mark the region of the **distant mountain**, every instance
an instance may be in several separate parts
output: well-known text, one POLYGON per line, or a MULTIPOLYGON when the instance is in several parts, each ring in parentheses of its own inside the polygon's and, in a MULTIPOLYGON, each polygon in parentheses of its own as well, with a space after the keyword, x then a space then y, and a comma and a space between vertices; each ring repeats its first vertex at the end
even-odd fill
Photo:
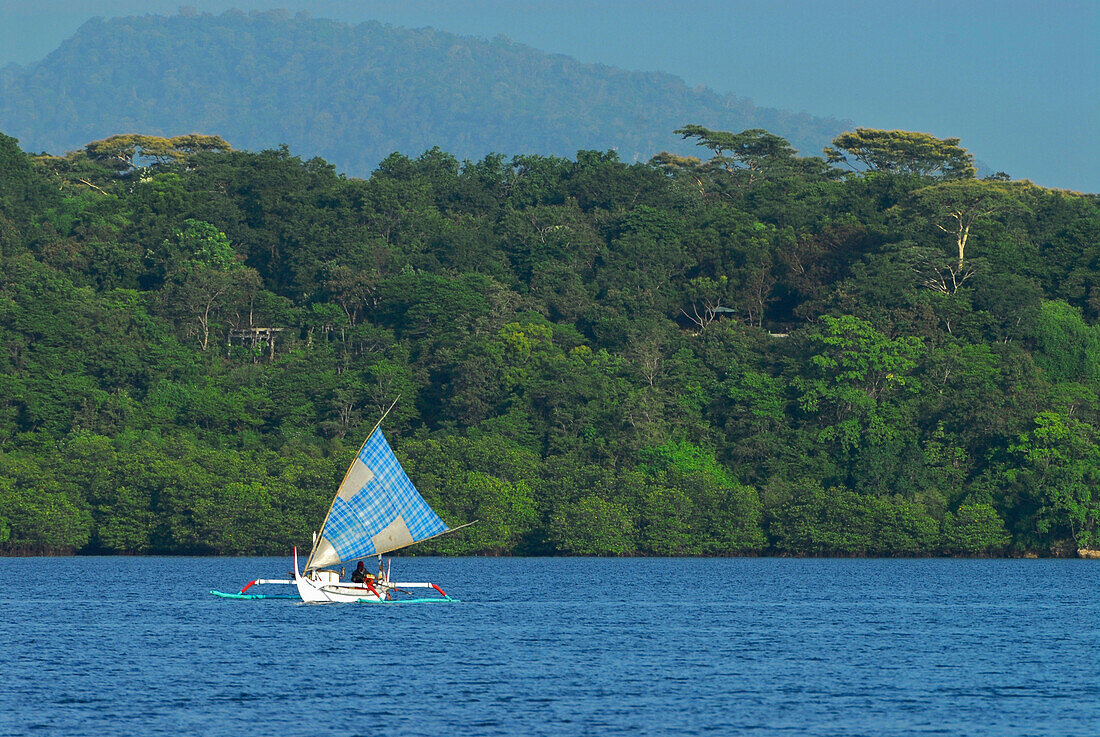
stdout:
POLYGON ((24 68, 12 64, 0 71, 0 131, 19 138, 23 149, 61 153, 113 134, 135 132, 166 136, 195 132, 218 134, 235 146, 254 150, 286 143, 296 155, 323 157, 351 175, 365 175, 394 150, 414 156, 435 145, 462 158, 479 159, 489 152, 573 155, 579 149, 617 149, 622 160, 645 160, 660 150, 699 151, 671 132, 688 122, 731 131, 760 127, 785 137, 807 155, 814 154, 851 123, 755 106, 747 99, 687 86, 680 78, 664 73, 627 71, 539 51, 501 37, 491 41, 425 29, 410 30, 370 22, 355 26, 278 11, 254 14, 231 11, 219 16, 189 12, 170 17, 151 16, 91 20, 41 62, 24 68))

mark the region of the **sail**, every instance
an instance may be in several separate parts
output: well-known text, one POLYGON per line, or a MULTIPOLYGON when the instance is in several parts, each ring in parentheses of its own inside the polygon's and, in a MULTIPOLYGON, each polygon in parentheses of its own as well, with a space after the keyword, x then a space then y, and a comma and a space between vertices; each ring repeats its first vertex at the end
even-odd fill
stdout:
POLYGON ((446 532, 448 528, 421 496, 408 478, 379 427, 372 432, 352 463, 338 491, 307 565, 306 570, 382 554, 446 532))

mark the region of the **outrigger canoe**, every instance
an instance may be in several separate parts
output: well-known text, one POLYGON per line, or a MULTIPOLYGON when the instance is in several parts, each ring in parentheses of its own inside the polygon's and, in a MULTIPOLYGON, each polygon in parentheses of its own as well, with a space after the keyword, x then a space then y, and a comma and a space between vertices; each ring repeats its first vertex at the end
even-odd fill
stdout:
POLYGON ((293 551, 293 579, 254 579, 235 594, 211 590, 212 595, 232 599, 294 599, 311 603, 431 603, 456 601, 434 583, 393 582, 390 576, 391 560, 384 566, 382 555, 461 529, 471 523, 450 529, 423 498, 409 479, 380 429, 387 410, 363 443, 348 469, 318 532, 313 534, 313 545, 303 570, 299 570, 297 547, 293 551), (379 572, 361 583, 341 581, 341 572, 331 566, 378 556, 379 572), (294 586, 297 594, 245 593, 252 587, 270 585, 294 586), (420 597, 418 590, 434 595, 420 597))

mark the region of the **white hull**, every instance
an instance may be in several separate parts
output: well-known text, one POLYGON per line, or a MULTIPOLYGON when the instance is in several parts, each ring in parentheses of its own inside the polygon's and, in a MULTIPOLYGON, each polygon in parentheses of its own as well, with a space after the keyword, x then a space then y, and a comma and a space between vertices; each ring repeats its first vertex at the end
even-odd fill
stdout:
POLYGON ((299 570, 296 547, 293 554, 294 576, 293 580, 259 579, 250 582, 237 593, 210 592, 218 596, 239 599, 294 598, 290 596, 263 594, 245 594, 247 590, 255 585, 271 584, 294 585, 302 601, 309 603, 420 603, 438 601, 457 601, 450 597, 438 586, 432 583, 408 582, 390 582, 388 570, 382 573, 379 578, 366 583, 341 582, 338 572, 325 569, 310 571, 303 575, 299 570), (412 589, 434 589, 440 596, 425 598, 409 598, 412 589))
POLYGON ((299 594, 304 602, 313 603, 350 603, 366 601, 380 602, 390 599, 390 586, 380 581, 369 584, 360 584, 327 580, 312 573, 306 576, 296 575, 295 582, 299 594))
POLYGON ((390 586, 388 581, 381 579, 368 583, 341 582, 337 573, 327 570, 309 571, 303 576, 299 571, 296 548, 293 555, 294 568, 294 582, 303 601, 309 603, 351 603, 363 601, 381 602, 390 598, 390 586))
POLYGON ((409 593, 408 589, 433 589, 445 600, 451 600, 442 589, 433 583, 411 582, 391 582, 386 571, 373 581, 361 584, 348 582, 340 582, 337 572, 326 570, 309 571, 303 576, 299 571, 296 547, 293 554, 294 570, 294 583, 302 600, 308 603, 378 603, 394 601, 397 593, 409 593))
POLYGON ((317 603, 350 603, 368 601, 380 602, 387 600, 390 592, 389 587, 380 583, 367 587, 366 585, 349 583, 328 584, 305 577, 300 577, 295 580, 299 594, 304 602, 317 603))

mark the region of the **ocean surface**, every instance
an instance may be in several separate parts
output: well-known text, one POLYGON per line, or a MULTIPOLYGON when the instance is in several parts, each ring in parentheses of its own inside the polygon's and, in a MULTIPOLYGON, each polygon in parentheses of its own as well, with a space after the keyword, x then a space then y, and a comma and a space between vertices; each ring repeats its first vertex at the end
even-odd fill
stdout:
POLYGON ((308 605, 286 600, 227 600, 210 596, 208 590, 235 591, 255 577, 282 578, 291 566, 286 558, 0 558, 0 734, 5 735, 567 735, 1095 735, 1100 729, 1100 560, 992 560, 592 559, 395 558, 394 579, 435 582, 461 602, 435 605, 308 605))

